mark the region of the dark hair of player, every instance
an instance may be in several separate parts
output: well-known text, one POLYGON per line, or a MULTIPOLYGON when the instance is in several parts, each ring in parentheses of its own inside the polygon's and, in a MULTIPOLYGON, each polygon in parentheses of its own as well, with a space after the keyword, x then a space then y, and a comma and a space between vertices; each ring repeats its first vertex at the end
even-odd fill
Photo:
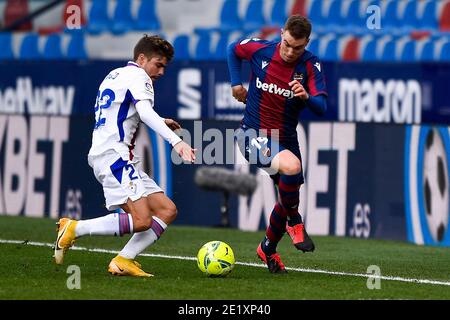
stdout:
POLYGON ((300 15, 293 15, 288 18, 288 19, 285 24, 284 29, 285 31, 289 31, 289 32, 293 38, 298 39, 302 39, 304 38, 309 39, 312 30, 312 26, 310 22, 307 18, 300 15))
POLYGON ((148 58, 158 55, 166 58, 169 63, 174 55, 174 49, 172 45, 166 40, 157 35, 150 36, 144 33, 144 36, 139 40, 134 49, 134 62, 138 59, 139 54, 144 54, 148 58))

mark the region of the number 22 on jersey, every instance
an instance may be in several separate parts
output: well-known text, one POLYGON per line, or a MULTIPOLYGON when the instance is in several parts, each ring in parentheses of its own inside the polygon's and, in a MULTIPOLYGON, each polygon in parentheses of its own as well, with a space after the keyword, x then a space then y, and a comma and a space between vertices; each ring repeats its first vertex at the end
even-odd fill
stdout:
POLYGON ((115 93, 110 89, 106 89, 102 92, 98 91, 95 108, 95 124, 94 129, 97 129, 101 126, 105 125, 106 122, 106 118, 102 116, 103 109, 106 109, 110 107, 112 103, 115 99, 115 93))

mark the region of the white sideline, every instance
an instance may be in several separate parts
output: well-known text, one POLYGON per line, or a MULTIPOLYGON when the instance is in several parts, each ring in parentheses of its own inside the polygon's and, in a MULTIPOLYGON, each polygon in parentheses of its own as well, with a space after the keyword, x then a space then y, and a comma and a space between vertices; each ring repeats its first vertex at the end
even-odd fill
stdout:
MULTIPOLYGON (((319 273, 333 275, 373 278, 378 278, 382 280, 396 281, 420 284, 426 284, 450 286, 450 282, 434 280, 423 279, 405 278, 393 276, 378 276, 371 274, 356 273, 332 271, 319 269, 297 268, 285 267, 289 271, 313 273, 319 273)), ((9 244, 24 244, 33 246, 54 247, 54 243, 45 243, 28 241, 12 240, 8 240, 0 239, 0 243, 9 244)), ((178 256, 144 253, 139 256, 184 260, 189 260, 196 261, 195 257, 178 256)), ((75 250, 103 253, 116 254, 120 251, 118 251, 96 248, 90 248, 75 246, 70 249, 75 250)), ((267 268, 264 264, 256 263, 236 262, 236 264, 240 265, 263 268, 267 268)))

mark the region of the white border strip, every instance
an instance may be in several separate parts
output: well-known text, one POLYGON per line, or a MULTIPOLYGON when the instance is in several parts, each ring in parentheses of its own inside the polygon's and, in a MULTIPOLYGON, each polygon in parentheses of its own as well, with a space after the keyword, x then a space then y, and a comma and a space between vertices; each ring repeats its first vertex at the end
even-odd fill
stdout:
MULTIPOLYGON (((290 271, 313 273, 320 273, 324 274, 346 276, 371 278, 375 278, 384 280, 406 282, 420 284, 426 284, 450 286, 450 282, 424 279, 405 278, 392 276, 378 276, 371 274, 352 273, 331 271, 319 269, 299 268, 293 268, 287 267, 286 269, 290 271)), ((0 239, 0 243, 7 244, 19 244, 46 247, 54 247, 53 243, 30 242, 15 240, 8 240, 0 239)), ((184 260, 196 261, 196 257, 176 256, 160 254, 152 254, 144 253, 139 256, 184 260)), ((118 251, 96 248, 90 248, 73 246, 70 250, 75 250, 102 253, 117 254, 118 251)), ((235 262, 240 265, 263 268, 266 268, 266 265, 258 263, 235 262)))
POLYGON ((410 182, 408 188, 409 188, 410 200, 411 219, 413 231, 414 241, 416 244, 423 245, 424 243, 420 219, 418 200, 417 187, 417 173, 418 151, 420 130, 420 126, 415 125, 411 127, 411 138, 409 147, 410 149, 409 170, 409 174, 410 182))

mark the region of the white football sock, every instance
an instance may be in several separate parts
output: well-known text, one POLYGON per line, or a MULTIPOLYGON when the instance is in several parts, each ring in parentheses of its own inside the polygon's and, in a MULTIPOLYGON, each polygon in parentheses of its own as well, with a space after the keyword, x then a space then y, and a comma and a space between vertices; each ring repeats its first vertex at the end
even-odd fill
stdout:
POLYGON ((153 219, 151 228, 145 231, 134 234, 122 250, 120 251, 119 255, 125 258, 129 259, 133 259, 151 245, 156 242, 167 227, 167 226, 162 220, 157 217, 153 216, 153 219))
POLYGON ((131 214, 121 213, 114 213, 102 217, 86 220, 80 220, 77 224, 75 230, 76 236, 78 237, 86 235, 112 235, 117 236, 133 232, 133 222, 131 214))

